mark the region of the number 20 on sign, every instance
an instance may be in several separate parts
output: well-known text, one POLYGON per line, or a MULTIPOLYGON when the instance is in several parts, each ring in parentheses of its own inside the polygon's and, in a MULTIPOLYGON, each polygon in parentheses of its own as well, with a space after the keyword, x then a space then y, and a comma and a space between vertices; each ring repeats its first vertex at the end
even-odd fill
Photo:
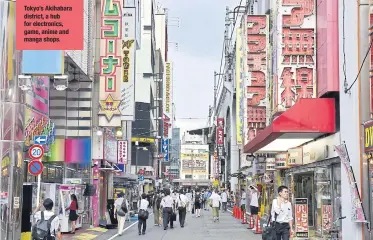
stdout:
POLYGON ((44 148, 40 145, 35 145, 31 146, 28 152, 29 153, 29 157, 34 160, 37 159, 39 159, 43 157, 44 153, 44 148))

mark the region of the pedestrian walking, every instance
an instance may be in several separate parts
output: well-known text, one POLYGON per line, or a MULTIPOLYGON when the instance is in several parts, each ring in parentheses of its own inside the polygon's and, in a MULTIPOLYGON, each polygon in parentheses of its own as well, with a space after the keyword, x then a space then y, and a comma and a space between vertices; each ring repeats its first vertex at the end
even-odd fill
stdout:
POLYGON ((146 220, 147 221, 149 214, 148 209, 149 205, 149 201, 147 199, 147 195, 143 193, 141 197, 142 199, 140 200, 138 204, 139 208, 138 217, 138 231, 139 235, 145 235, 147 224, 146 220))
POLYGON ((272 220, 275 225, 277 240, 289 240, 291 235, 293 235, 293 219, 292 206, 288 198, 289 196, 289 192, 287 186, 280 186, 278 189, 278 197, 272 201, 272 207, 271 212, 272 220))
POLYGON ((164 230, 166 230, 168 229, 168 225, 170 222, 170 227, 172 230, 173 226, 173 221, 171 221, 171 218, 173 213, 173 209, 174 201, 170 195, 170 189, 165 189, 164 192, 164 196, 161 202, 163 219, 163 224, 164 230))
POLYGON ((227 191, 225 188, 221 194, 222 204, 222 208, 223 212, 226 212, 227 211, 228 195, 227 191))
POLYGON ((189 202, 187 197, 184 195, 183 191, 181 191, 177 200, 177 206, 179 214, 179 219, 180 225, 183 229, 185 222, 186 214, 186 210, 189 202))
POLYGON ((212 194, 209 199, 211 201, 210 203, 210 207, 212 207, 213 220, 214 222, 219 221, 219 210, 222 200, 220 195, 218 195, 218 190, 215 190, 212 194))
MULTIPOLYGON (((254 221, 255 224, 257 222, 257 220, 259 209, 259 203, 258 198, 259 200, 259 194, 258 190, 255 186, 251 185, 249 186, 251 194, 250 209, 250 213, 253 217, 254 221)), ((255 227, 251 230, 256 231, 256 224, 253 226, 255 227)))
POLYGON ((201 209, 202 196, 201 195, 198 191, 198 189, 195 195, 194 204, 196 217, 200 217, 201 209))
POLYGON ((128 203, 127 199, 124 198, 124 193, 120 192, 117 196, 118 197, 114 203, 114 206, 116 211, 116 215, 118 223, 118 228, 117 226, 118 231, 118 235, 121 236, 123 232, 126 216, 126 215, 128 212, 129 203, 128 203))
POLYGON ((47 198, 43 202, 39 204, 35 211, 34 216, 35 223, 32 228, 32 233, 31 239, 34 240, 46 239, 57 240, 61 240, 62 238, 60 230, 60 221, 58 216, 54 213, 53 208, 54 203, 51 199, 47 198), (46 211, 39 211, 43 205, 46 211))
POLYGON ((154 225, 157 226, 159 226, 161 224, 160 219, 160 213, 161 205, 160 207, 161 199, 160 193, 156 193, 154 194, 153 203, 154 203, 153 206, 154 221, 154 225))

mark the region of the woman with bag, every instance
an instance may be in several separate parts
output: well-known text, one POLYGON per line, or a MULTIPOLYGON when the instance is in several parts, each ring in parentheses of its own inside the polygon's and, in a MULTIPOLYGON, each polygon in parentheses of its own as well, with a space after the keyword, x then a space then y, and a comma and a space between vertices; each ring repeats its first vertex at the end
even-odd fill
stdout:
POLYGON ((124 192, 123 194, 122 192, 118 194, 118 198, 116 200, 114 204, 115 205, 116 213, 118 224, 118 235, 122 235, 124 227, 126 214, 128 213, 128 204, 129 206, 127 199, 124 198, 124 192))
POLYGON ((138 229, 139 235, 145 235, 146 229, 146 220, 148 219, 149 215, 148 209, 149 205, 149 201, 147 201, 147 195, 143 193, 141 197, 142 198, 139 202, 138 204, 139 208, 138 217, 138 229))

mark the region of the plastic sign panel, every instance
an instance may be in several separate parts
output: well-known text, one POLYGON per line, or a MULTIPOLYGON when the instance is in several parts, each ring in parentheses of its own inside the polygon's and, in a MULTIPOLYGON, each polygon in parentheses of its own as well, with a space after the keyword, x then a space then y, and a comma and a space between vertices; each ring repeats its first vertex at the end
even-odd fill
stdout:
POLYGON ((121 98, 121 84, 123 80, 122 75, 123 58, 122 53, 122 0, 101 0, 101 25, 100 30, 101 34, 100 39, 100 76, 99 109, 99 125, 107 127, 116 127, 121 126, 121 114, 120 110, 121 98))
POLYGON ((216 142, 218 145, 223 145, 224 143, 224 118, 218 118, 217 121, 217 123, 216 142))
POLYGON ((308 199, 306 198, 295 198, 295 234, 296 238, 303 238, 307 239, 309 238, 308 215, 308 199))
POLYGON ((169 160, 169 139, 162 139, 162 153, 164 154, 163 158, 165 162, 168 162, 169 160))
POLYGON ((83 0, 17 0, 16 7, 16 50, 83 50, 84 48, 83 42, 84 28, 84 7, 83 0))
POLYGON ((44 148, 40 145, 34 145, 30 147, 28 153, 29 153, 29 157, 32 159, 38 159, 42 158, 42 157, 44 154, 44 148))
POLYGON ((127 164, 128 156, 128 142, 126 141, 118 141, 117 144, 118 144, 117 148, 118 154, 118 164, 127 164))

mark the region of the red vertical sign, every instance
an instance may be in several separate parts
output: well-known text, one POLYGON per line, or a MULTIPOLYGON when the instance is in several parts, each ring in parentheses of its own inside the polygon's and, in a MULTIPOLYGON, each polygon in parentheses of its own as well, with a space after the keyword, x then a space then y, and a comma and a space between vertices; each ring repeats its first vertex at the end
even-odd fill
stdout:
POLYGON ((306 198, 296 198, 295 201, 295 232, 296 238, 309 238, 308 215, 308 199, 306 198))
POLYGON ((216 142, 218 145, 223 145, 224 143, 224 118, 218 118, 217 121, 217 123, 216 142))

